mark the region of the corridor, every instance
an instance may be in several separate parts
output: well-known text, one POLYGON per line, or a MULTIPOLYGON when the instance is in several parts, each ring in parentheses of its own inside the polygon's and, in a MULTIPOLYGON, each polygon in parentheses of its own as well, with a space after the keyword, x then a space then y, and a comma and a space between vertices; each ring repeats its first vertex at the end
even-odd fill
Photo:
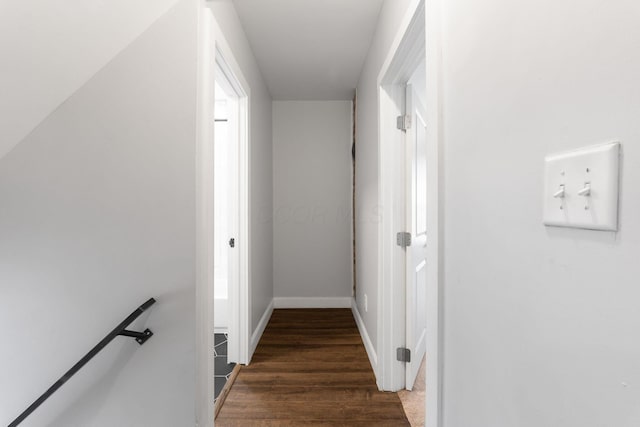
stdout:
POLYGON ((1 0, 0 9, 0 426, 41 427, 371 426, 408 424, 400 402, 405 389, 424 387, 414 407, 428 427, 640 427, 640 261, 640 2, 636 0, 101 0, 1 0), (215 396, 239 372, 216 421, 215 396))

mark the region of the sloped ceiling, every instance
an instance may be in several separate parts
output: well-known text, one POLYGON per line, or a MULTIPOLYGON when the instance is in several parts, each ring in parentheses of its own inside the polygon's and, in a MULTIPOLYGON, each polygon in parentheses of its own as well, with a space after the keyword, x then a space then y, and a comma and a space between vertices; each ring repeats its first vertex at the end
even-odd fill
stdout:
POLYGON ((56 2, 41 0, 1 0, 0 5, 0 159, 5 155, 65 100, 179 0, 67 0, 56 2))
POLYGON ((276 100, 349 100, 353 98, 355 88, 373 37, 383 0, 233 0, 272 97, 276 100))

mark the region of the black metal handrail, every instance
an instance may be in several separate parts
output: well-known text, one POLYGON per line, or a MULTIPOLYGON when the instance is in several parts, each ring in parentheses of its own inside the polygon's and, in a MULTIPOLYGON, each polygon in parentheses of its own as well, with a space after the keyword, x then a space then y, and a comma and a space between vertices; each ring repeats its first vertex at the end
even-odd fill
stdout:
POLYGON ((153 298, 151 298, 140 306, 94 347, 81 359, 32 404, 13 421, 8 427, 16 427, 23 421, 64 384, 117 336, 122 336, 133 337, 141 345, 145 343, 153 334, 151 330, 147 329, 142 332, 129 331, 126 328, 145 311, 157 301, 153 298))

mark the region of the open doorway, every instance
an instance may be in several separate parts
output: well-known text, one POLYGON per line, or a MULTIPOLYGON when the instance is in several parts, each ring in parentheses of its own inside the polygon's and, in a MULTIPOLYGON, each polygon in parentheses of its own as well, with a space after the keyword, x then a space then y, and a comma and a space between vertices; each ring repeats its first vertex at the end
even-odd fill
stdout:
POLYGON ((438 14, 425 14, 425 0, 416 0, 414 9, 406 16, 379 75, 379 120, 380 124, 379 167, 380 172, 379 197, 384 211, 379 228, 379 290, 380 300, 379 317, 382 326, 378 334, 379 384, 384 390, 398 391, 412 425, 419 426, 439 427, 440 423, 440 330, 440 243, 442 232, 440 228, 439 133, 440 110, 439 89, 439 55, 437 41, 429 37, 439 34, 437 27, 427 28, 427 19, 438 14))
POLYGON ((220 409, 241 363, 249 364, 248 348, 249 333, 248 310, 248 232, 248 98, 242 85, 229 66, 220 50, 216 48, 214 73, 213 146, 213 212, 214 328, 214 377, 216 414, 220 409))
POLYGON ((197 172, 196 177, 196 272, 196 337, 197 387, 196 408, 198 425, 213 425, 217 405, 216 394, 221 395, 220 379, 228 376, 228 363, 249 364, 250 323, 249 314, 250 265, 249 188, 250 179, 249 108, 250 91, 249 86, 210 8, 202 7, 200 17, 199 36, 200 44, 198 86, 198 141, 196 147, 197 172), (216 360, 215 356, 224 354, 226 361, 216 360))
POLYGON ((238 287, 238 252, 235 247, 238 234, 238 222, 239 210, 237 190, 238 164, 237 117, 238 100, 231 86, 223 73, 218 72, 215 83, 214 136, 214 323, 215 399, 217 412, 224 400, 224 392, 228 387, 236 364, 229 354, 229 342, 234 343, 238 338, 236 334, 230 334, 230 311, 229 289, 238 287))

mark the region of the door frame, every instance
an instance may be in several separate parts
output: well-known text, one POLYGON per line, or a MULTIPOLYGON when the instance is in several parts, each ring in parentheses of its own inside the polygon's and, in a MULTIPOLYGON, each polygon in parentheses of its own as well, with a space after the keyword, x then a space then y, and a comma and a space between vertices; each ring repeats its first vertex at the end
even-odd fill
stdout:
POLYGON ((427 218, 429 267, 427 273, 427 337, 425 425, 429 427, 442 427, 442 409, 443 291, 443 205, 442 201, 443 191, 442 86, 441 31, 441 0, 412 0, 391 46, 378 76, 378 111, 379 135, 378 148, 379 170, 378 195, 383 216, 378 228, 378 344, 377 348, 378 362, 377 378, 379 387, 384 390, 397 391, 403 387, 405 370, 401 362, 396 362, 396 348, 404 345, 406 320, 405 307, 405 263, 404 250, 396 246, 395 235, 404 226, 404 206, 400 206, 398 194, 404 195, 404 175, 397 165, 406 152, 397 149, 403 142, 403 135, 396 128, 395 117, 404 113, 397 107, 404 104, 404 86, 422 59, 426 57, 427 115, 427 218))
MULTIPOLYGON (((237 104, 237 111, 230 115, 237 126, 231 133, 238 143, 237 154, 238 161, 236 182, 238 193, 237 216, 234 220, 237 224, 236 248, 237 254, 233 258, 232 268, 237 271, 230 272, 229 277, 237 279, 237 286, 230 286, 228 291, 229 319, 228 361, 246 365, 249 361, 249 342, 250 336, 248 316, 249 250, 249 233, 248 208, 249 204, 248 153, 248 96, 244 86, 233 71, 219 45, 216 43, 214 82, 220 77, 224 78, 234 93, 237 104)), ((212 189, 214 182, 210 182, 212 189)))
POLYGON ((250 357, 250 294, 251 284, 249 243, 251 231, 249 217, 250 207, 250 170, 249 166, 250 152, 250 88, 230 47, 213 15, 212 11, 205 2, 198 2, 198 48, 196 169, 196 320, 196 426, 214 425, 214 319, 214 140, 215 81, 217 72, 223 72, 238 96, 239 116, 238 136, 239 208, 237 245, 239 269, 237 288, 229 287, 230 332, 237 334, 235 353, 237 363, 248 364, 250 357))

